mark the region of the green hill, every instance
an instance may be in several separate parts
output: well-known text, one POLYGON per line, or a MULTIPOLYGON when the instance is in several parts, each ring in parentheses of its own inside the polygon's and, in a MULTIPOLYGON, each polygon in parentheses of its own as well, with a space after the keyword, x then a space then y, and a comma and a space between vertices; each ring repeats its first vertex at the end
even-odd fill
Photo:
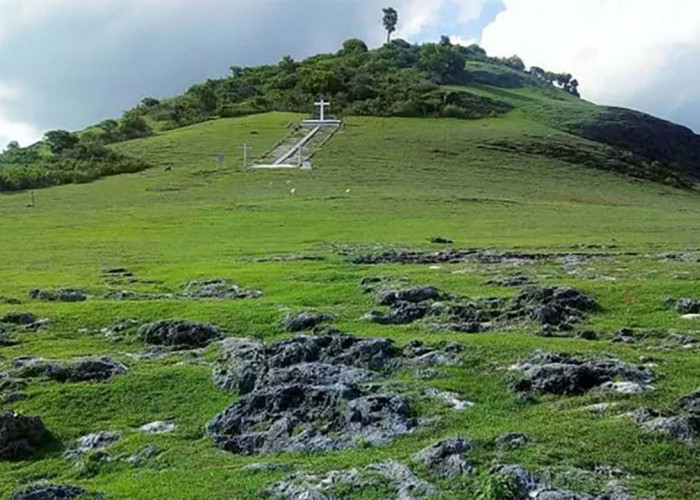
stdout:
MULTIPOLYGON (((637 498, 677 499, 697 497, 700 481, 694 413, 677 402, 697 388, 700 375, 697 326, 692 300, 676 311, 676 299, 698 299, 700 199, 677 162, 651 160, 652 152, 606 144, 587 125, 612 112, 626 128, 631 112, 601 109, 518 70, 489 60, 471 64, 472 73, 498 71, 500 87, 486 81, 444 82, 429 91, 490 109, 481 118, 364 116, 342 111, 344 125, 313 158, 314 170, 243 170, 239 146, 246 143, 261 157, 307 114, 260 109, 254 114, 224 118, 205 116, 198 123, 174 128, 156 117, 180 97, 138 115, 158 131, 146 137, 110 143, 113 158, 136 159, 149 168, 79 184, 37 190, 33 207, 26 192, 0 193, 0 406, 41 419, 48 431, 21 460, 6 460, 7 427, 0 427, 0 499, 35 485, 69 484, 108 499, 264 498, 270 487, 295 472, 317 474, 356 468, 364 484, 338 482, 331 496, 349 500, 395 498, 396 488, 363 468, 389 459, 404 464, 440 498, 512 500, 506 480, 489 472, 498 464, 521 464, 555 489, 602 495, 616 480, 637 498), (187 320, 215 325, 223 336, 276 342, 296 335, 283 329, 282 320, 303 310, 333 314, 332 326, 353 335, 393 340, 398 367, 385 366, 362 391, 381 390, 405 399, 413 430, 378 445, 368 438, 339 451, 239 453, 218 448, 206 425, 233 403, 247 400, 243 390, 223 391, 213 383, 213 371, 222 356, 218 344, 182 351, 156 345, 137 325, 162 320, 187 320), (630 382, 628 374, 653 373, 636 394, 605 390, 590 371, 557 381, 576 390, 562 394, 523 390, 522 372, 507 369, 540 351, 627 364, 607 382, 630 382), (432 311, 453 308, 406 324, 388 325, 367 319, 390 310, 359 284, 381 288, 433 285, 446 294, 428 304, 432 311), (549 328, 536 318, 557 313, 512 306, 523 293, 524 279, 539 287, 573 287, 598 303, 549 328), (438 441, 459 436, 469 439, 472 473, 445 479, 411 456, 438 441), (128 369, 102 382, 72 380, 64 368, 87 356, 110 356, 128 369), (210 298, 189 294, 191 281, 222 280, 263 294, 258 298, 210 298), (623 415, 645 407, 689 426, 680 440, 623 415), (411 365, 412 354, 434 346, 450 354, 449 341, 462 347, 454 365, 411 365), (102 431, 118 432, 120 439, 79 455, 73 452, 80 437, 102 431), (494 321, 478 333, 464 333, 474 325, 444 322, 445 314, 494 321), (436 388, 475 405, 460 411, 432 395, 436 388), (139 428, 156 420, 176 424, 174 432, 150 435, 139 428), (495 439, 506 433, 527 433, 532 441, 511 448, 495 439), (86 294, 85 301, 55 301, 63 288, 86 294), (14 312, 49 321, 23 325, 14 312), (52 369, 25 357, 43 357, 52 369), (501 286, 516 277, 517 287, 501 286), (390 260, 404 254, 406 264, 390 260)), ((323 413, 307 423, 341 441, 343 427, 323 413)), ((647 122, 681 136, 681 130, 643 116, 634 118, 635 127, 647 122)), ((303 424, 279 432, 279 441, 303 437, 303 424)), ((251 432, 265 432, 271 422, 259 420, 251 432)), ((252 371, 273 374, 272 364, 252 371)))
POLYGON ((351 39, 337 53, 320 55, 298 62, 286 56, 279 64, 249 68, 231 67, 231 76, 194 85, 182 95, 162 100, 147 97, 119 120, 106 120, 66 139, 59 133, 46 139, 53 154, 40 155, 34 148, 23 150, 13 147, 0 156, 0 190, 13 190, 67 183, 86 182, 105 175, 142 170, 148 166, 133 158, 110 155, 103 145, 120 142, 215 119, 276 111, 306 113, 314 112, 313 102, 320 97, 331 100, 334 114, 339 117, 352 116, 446 118, 470 120, 498 117, 531 121, 533 127, 543 125, 550 128, 555 139, 535 140, 525 137, 494 145, 499 149, 558 159, 577 164, 614 171, 679 187, 691 188, 700 177, 700 137, 688 129, 635 111, 599 106, 580 99, 577 80, 569 74, 555 74, 536 67, 526 70, 524 62, 516 57, 505 59, 490 57, 478 46, 462 47, 443 39, 439 44, 412 45, 400 39, 371 51, 361 40, 351 39))

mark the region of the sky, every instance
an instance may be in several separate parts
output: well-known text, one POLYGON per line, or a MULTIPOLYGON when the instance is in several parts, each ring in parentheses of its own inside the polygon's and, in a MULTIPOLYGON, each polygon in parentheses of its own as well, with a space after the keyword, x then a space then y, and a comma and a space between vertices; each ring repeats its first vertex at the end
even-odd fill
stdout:
POLYGON ((437 41, 443 33, 459 44, 480 43, 492 56, 520 55, 527 64, 572 73, 580 81, 583 97, 598 103, 634 108, 684 124, 700 132, 700 0, 421 0, 0 0, 0 150, 12 139, 26 146, 40 138, 45 131, 58 128, 76 130, 109 117, 117 117, 147 96, 162 97, 178 94, 197 82, 226 75, 229 67, 274 63, 287 54, 299 59, 321 52, 335 52, 346 38, 359 37, 372 46, 379 46, 386 37, 381 24, 381 8, 391 5, 399 11, 399 36, 413 42, 437 41))

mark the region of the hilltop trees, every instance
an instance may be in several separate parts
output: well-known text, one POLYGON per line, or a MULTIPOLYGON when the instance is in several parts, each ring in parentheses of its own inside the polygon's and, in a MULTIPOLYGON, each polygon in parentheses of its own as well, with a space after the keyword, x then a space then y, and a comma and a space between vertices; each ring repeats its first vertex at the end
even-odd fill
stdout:
POLYGON ((459 83, 463 80, 465 62, 458 52, 452 49, 452 45, 440 44, 425 44, 420 48, 419 68, 434 76, 436 83, 442 84, 459 83))
POLYGON ((392 7, 383 9, 383 23, 384 27, 387 32, 387 45, 391 40, 391 34, 396 31, 397 26, 398 22, 398 12, 392 7))
POLYGON ((0 191, 10 191, 44 187, 62 184, 87 182, 103 176, 121 173, 135 172, 145 169, 148 165, 140 160, 136 160, 106 148, 101 132, 91 131, 84 132, 79 136, 64 130, 54 130, 46 133, 44 143, 50 151, 45 151, 41 144, 23 148, 16 144, 11 144, 5 152, 0 155, 0 191))
POLYGON ((62 130, 53 130, 46 133, 44 137, 44 141, 54 155, 61 155, 66 151, 72 149, 78 142, 78 137, 68 131, 62 130))
POLYGON ((579 84, 578 80, 574 78, 570 73, 556 73, 548 71, 536 66, 530 68, 529 73, 536 78, 544 81, 552 85, 555 85, 559 87, 563 90, 577 97, 581 97, 578 90, 579 84))
POLYGON ((364 41, 356 38, 351 39, 347 40, 343 43, 343 47, 339 53, 339 55, 354 55, 363 54, 368 52, 368 48, 364 41))
MULTIPOLYGON (((219 117, 233 117, 270 111, 313 112, 312 102, 320 97, 332 100, 334 113, 381 116, 442 116, 474 118, 502 113, 508 106, 490 99, 443 88, 447 85, 467 85, 471 83, 510 88, 553 85, 573 94, 577 93, 578 83, 571 75, 550 73, 540 68, 525 71, 525 64, 519 57, 499 58, 491 57, 476 43, 466 47, 453 43, 446 35, 437 42, 420 45, 389 37, 389 42, 371 51, 363 41, 355 38, 346 40, 336 53, 317 55, 298 62, 287 55, 276 64, 245 68, 232 65, 230 76, 196 84, 182 95, 159 101, 150 99, 125 114, 121 121, 103 122, 96 131, 106 143, 149 135, 154 124, 161 130, 186 126, 219 117)), ((389 36, 395 31, 398 15, 390 11, 387 20, 389 36)))

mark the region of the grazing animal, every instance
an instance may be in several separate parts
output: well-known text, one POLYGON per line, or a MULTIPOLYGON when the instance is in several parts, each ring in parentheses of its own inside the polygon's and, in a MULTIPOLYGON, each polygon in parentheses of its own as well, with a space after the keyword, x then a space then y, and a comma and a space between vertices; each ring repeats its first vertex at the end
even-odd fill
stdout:
POLYGON ((296 188, 292 188, 290 191, 290 195, 294 196, 296 193, 296 188))

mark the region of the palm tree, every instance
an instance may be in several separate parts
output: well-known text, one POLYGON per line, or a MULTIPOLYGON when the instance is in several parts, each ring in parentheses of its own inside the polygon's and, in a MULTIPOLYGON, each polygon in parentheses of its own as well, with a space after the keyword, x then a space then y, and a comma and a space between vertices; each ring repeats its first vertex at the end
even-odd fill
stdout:
POLYGON ((391 39, 391 34, 396 31, 396 29, 398 22, 398 12, 392 7, 383 9, 383 24, 387 32, 387 45, 391 39))

